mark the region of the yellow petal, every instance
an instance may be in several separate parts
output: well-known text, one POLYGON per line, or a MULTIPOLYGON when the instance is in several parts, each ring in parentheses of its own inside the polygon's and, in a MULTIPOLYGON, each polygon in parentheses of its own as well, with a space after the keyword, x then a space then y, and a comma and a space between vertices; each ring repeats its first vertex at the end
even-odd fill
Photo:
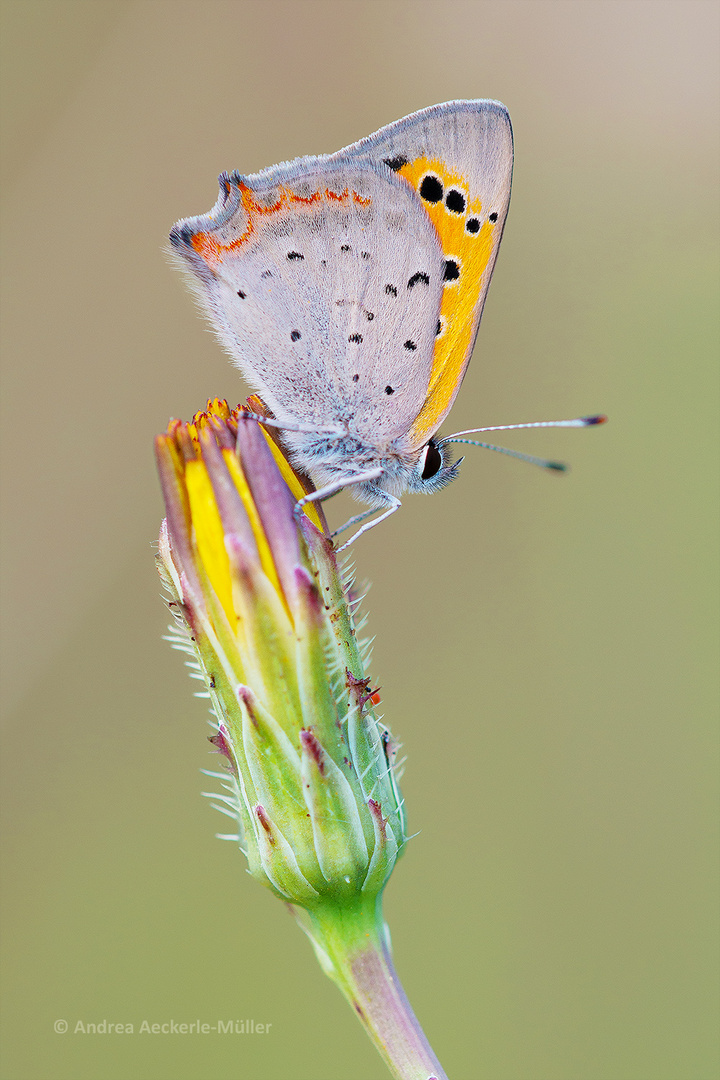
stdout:
POLYGON ((203 462, 190 460, 185 465, 185 481, 190 504, 192 524, 199 556, 209 580, 233 628, 238 624, 233 604, 229 559, 225 548, 223 527, 210 480, 203 462))

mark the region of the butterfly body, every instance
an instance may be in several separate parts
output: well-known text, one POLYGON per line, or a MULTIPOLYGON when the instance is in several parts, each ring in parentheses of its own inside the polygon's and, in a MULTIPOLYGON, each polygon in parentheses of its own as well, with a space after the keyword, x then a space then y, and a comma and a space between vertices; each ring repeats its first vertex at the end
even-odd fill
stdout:
POLYGON ((512 169, 512 135, 507 111, 498 102, 452 102, 416 113, 333 155, 298 159, 249 176, 221 174, 219 200, 209 214, 181 221, 171 230, 171 244, 194 274, 199 296, 232 359, 269 408, 296 465, 322 489, 348 486, 373 506, 393 505, 405 490, 431 491, 454 478, 457 466, 448 465, 431 438, 451 407, 469 361, 507 211, 512 169))

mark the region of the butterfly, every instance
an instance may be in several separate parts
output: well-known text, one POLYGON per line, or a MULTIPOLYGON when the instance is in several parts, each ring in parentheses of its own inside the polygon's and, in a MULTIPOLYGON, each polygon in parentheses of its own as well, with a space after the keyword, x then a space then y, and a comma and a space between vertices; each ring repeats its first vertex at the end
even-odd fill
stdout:
POLYGON ((509 205, 513 162, 513 137, 508 110, 497 101, 450 101, 416 112, 331 155, 300 158, 250 175, 222 173, 218 202, 208 214, 179 221, 170 232, 171 247, 192 272, 199 297, 229 355, 270 412, 257 420, 275 426, 296 468, 311 477, 317 489, 299 501, 321 500, 346 487, 372 508, 350 519, 343 529, 381 511, 348 541, 397 511, 402 493, 435 491, 456 477, 460 461, 449 463, 447 444, 460 438, 437 439, 436 434, 453 403, 470 360, 509 205))

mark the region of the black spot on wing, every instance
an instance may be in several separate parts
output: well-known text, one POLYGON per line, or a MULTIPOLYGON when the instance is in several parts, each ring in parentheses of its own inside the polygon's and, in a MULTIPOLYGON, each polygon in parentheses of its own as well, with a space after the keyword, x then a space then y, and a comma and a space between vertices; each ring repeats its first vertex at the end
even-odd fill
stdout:
POLYGON ((409 351, 416 351, 417 347, 416 343, 410 339, 409 339, 404 342, 404 348, 409 351))
POLYGON ((304 260, 304 256, 302 253, 295 251, 291 251, 287 253, 287 259, 291 261, 304 260))
POLYGON ((349 336, 348 342, 357 344, 362 343, 363 339, 362 335, 358 333, 354 333, 349 336))
POLYGON ((392 171, 396 172, 400 170, 404 165, 408 164, 408 159, 400 154, 392 158, 384 159, 384 162, 392 171))
POLYGON ((475 217, 470 217, 466 222, 465 227, 465 231, 469 234, 474 235, 478 233, 480 229, 480 224, 479 220, 475 217))
POLYGON ((397 297, 398 293, 397 289, 394 285, 390 284, 385 284, 385 293, 392 296, 397 297))
POLYGON ((494 223, 498 220, 498 216, 497 212, 492 212, 489 216, 488 220, 494 223))
POLYGON ((459 279, 460 273, 460 268, 457 262, 452 259, 447 259, 445 263, 443 278, 445 282, 453 281, 459 279))
POLYGON ((448 210, 458 215, 464 213, 466 205, 465 197, 461 191, 453 188, 448 191, 445 198, 445 205, 448 210))
POLYGON ((412 289, 417 284, 424 284, 429 285, 430 281, 429 275, 421 270, 412 275, 407 284, 407 289, 412 289))
POLYGON ((291 341, 295 342, 301 339, 301 334, 299 330, 293 329, 290 335, 291 341))
POLYGON ((443 197, 443 185, 439 177, 433 174, 427 174, 423 179, 419 188, 419 193, 424 200, 431 203, 437 203, 441 201, 443 197))

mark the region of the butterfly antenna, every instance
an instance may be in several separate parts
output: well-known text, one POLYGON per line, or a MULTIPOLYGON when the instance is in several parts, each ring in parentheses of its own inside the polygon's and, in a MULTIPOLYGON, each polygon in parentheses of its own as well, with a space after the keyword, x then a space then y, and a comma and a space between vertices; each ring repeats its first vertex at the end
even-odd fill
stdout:
POLYGON ((607 422, 607 416, 600 414, 568 420, 535 422, 507 425, 500 425, 468 430, 455 433, 438 441, 438 447, 453 443, 472 445, 495 451, 540 467, 554 471, 563 472, 568 471, 568 466, 564 463, 527 454, 492 444, 464 438, 463 436, 489 431, 508 430, 514 430, 526 428, 571 427, 585 427, 598 425, 607 422))
POLYGON ((466 430, 455 433, 439 441, 437 445, 440 446, 446 443, 455 441, 459 436, 492 431, 513 430, 528 428, 588 427, 605 423, 608 419, 607 415, 600 414, 567 420, 535 422, 492 426, 466 430))
POLYGON ((555 471, 562 472, 568 471, 569 467, 566 463, 541 458, 488 443, 473 440, 461 439, 450 439, 449 442, 460 443, 467 445, 471 445, 495 451, 506 455, 548 469, 555 471))

